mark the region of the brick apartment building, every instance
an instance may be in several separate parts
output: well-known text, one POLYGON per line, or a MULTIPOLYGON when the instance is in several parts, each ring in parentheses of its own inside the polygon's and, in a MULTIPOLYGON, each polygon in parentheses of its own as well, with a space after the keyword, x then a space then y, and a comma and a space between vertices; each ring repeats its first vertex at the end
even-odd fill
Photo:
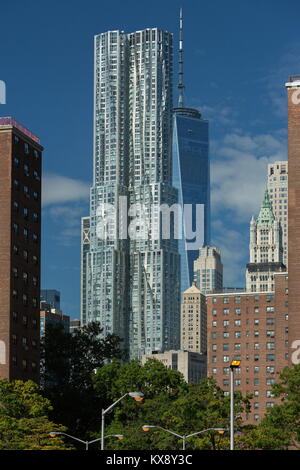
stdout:
POLYGON ((0 378, 17 379, 39 381, 39 343, 40 323, 39 319, 40 279, 40 238, 41 216, 41 172, 42 148, 39 143, 39 139, 23 126, 11 118, 0 118, 0 378))
POLYGON ((257 424, 263 417, 267 408, 272 406, 277 402, 272 395, 272 385, 275 381, 278 372, 288 365, 288 273, 275 273, 275 292, 229 292, 217 294, 211 293, 207 297, 208 376, 213 376, 217 381, 219 386, 228 394, 230 390, 229 366, 232 359, 241 360, 241 367, 235 370, 235 389, 245 394, 252 394, 251 407, 251 413, 245 418, 248 423, 257 424))
POLYGON ((288 96, 288 159, 289 171, 288 194, 288 225, 289 229, 288 240, 289 291, 289 327, 290 333, 289 337, 290 347, 290 364, 300 363, 300 258, 300 75, 296 76, 291 76, 286 84, 288 96))

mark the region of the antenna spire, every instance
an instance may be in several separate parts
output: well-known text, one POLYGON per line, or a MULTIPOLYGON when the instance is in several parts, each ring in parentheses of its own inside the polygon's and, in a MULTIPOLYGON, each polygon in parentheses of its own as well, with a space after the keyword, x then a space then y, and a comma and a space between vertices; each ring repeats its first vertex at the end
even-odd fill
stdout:
POLYGON ((184 89, 185 87, 183 81, 183 12, 181 7, 180 9, 180 21, 179 42, 179 77, 178 88, 179 92, 178 107, 183 108, 184 106, 184 89))

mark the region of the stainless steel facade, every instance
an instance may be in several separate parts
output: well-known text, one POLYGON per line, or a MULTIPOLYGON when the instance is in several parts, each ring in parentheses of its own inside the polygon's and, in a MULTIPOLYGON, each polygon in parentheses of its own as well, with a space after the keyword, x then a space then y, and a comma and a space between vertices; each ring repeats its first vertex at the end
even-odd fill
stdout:
POLYGON ((82 240, 82 276, 81 315, 82 325, 94 320, 100 321, 105 335, 114 332, 122 337, 132 357, 139 357, 143 354, 179 347, 180 267, 177 240, 152 237, 151 228, 154 222, 151 208, 153 204, 159 206, 163 204, 171 205, 177 201, 177 192, 172 183, 172 34, 155 28, 127 34, 119 31, 112 31, 95 36, 94 142, 94 177, 91 192, 88 247, 82 240), (139 205, 149 218, 150 228, 147 237, 127 237, 127 229, 133 225, 138 214, 130 213, 128 217, 121 213, 118 202, 121 196, 129 207, 139 205), (98 225, 107 216, 113 218, 113 231, 115 236, 108 238, 99 238, 98 225), (110 204, 116 208, 114 215, 105 210, 103 204, 110 204))

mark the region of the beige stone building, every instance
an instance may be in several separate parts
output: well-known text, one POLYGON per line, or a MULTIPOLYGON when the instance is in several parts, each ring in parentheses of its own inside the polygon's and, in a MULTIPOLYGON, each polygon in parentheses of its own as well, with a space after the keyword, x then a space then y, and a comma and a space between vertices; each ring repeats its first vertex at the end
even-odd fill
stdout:
POLYGON ((223 287, 223 265, 221 261, 221 253, 219 248, 210 246, 203 246, 199 251, 199 257, 194 262, 194 280, 199 290, 204 294, 211 292, 217 291, 221 291, 223 287))
POLYGON ((169 369, 176 370, 182 373, 186 382, 191 382, 196 383, 200 380, 206 377, 207 372, 207 368, 206 364, 207 360, 206 355, 201 354, 189 351, 181 350, 172 350, 162 353, 158 354, 142 355, 142 364, 144 365, 148 359, 156 359, 163 363, 165 367, 169 369))
POLYGON ((280 221, 282 229, 283 262, 287 267, 288 263, 288 161, 278 161, 268 165, 268 171, 267 186, 270 200, 272 204, 273 213, 276 219, 280 221))
POLYGON ((205 295, 201 293, 199 289, 196 286, 194 281, 193 285, 183 293, 181 309, 181 349, 198 353, 205 354, 207 350, 207 329, 206 300, 205 295))
POLYGON ((282 230, 280 222, 274 216, 271 202, 269 197, 268 190, 266 190, 257 220, 252 217, 250 224, 250 242, 249 247, 250 257, 250 261, 247 265, 246 270, 246 290, 250 292, 257 292, 274 291, 274 272, 282 272, 287 269, 283 263, 282 230))

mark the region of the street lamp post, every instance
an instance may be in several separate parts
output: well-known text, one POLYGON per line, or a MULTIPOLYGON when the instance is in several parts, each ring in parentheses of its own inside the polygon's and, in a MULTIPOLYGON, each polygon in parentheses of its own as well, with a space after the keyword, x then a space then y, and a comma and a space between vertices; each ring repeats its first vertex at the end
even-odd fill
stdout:
POLYGON ((233 360, 230 365, 230 450, 234 450, 234 423, 235 419, 234 410, 234 369, 236 369, 240 367, 240 365, 241 361, 233 360))
POLYGON ((104 437, 105 423, 105 415, 110 411, 124 398, 128 395, 135 399, 135 401, 139 402, 143 400, 144 395, 142 393, 138 392, 130 392, 125 394, 116 401, 106 409, 102 409, 101 431, 101 450, 104 450, 104 443, 105 435, 104 437))
POLYGON ((187 435, 183 436, 173 431, 164 428, 158 425, 144 425, 142 428, 145 432, 149 432, 151 429, 156 428, 160 429, 182 439, 183 443, 182 450, 186 450, 186 439, 209 431, 211 430, 216 431, 221 433, 225 431, 225 429, 221 428, 210 428, 197 432, 187 435))
MULTIPOLYGON (((76 437, 63 432, 52 432, 48 434, 51 436, 49 437, 55 437, 58 435, 64 435, 72 439, 80 442, 84 444, 85 444, 85 449, 88 450, 90 444, 100 441, 102 438, 103 437, 90 441, 85 441, 80 439, 76 437)), ((124 435, 120 434, 114 434, 110 435, 104 436, 104 440, 105 439, 109 437, 114 437, 121 440, 122 439, 124 438, 124 435)))

